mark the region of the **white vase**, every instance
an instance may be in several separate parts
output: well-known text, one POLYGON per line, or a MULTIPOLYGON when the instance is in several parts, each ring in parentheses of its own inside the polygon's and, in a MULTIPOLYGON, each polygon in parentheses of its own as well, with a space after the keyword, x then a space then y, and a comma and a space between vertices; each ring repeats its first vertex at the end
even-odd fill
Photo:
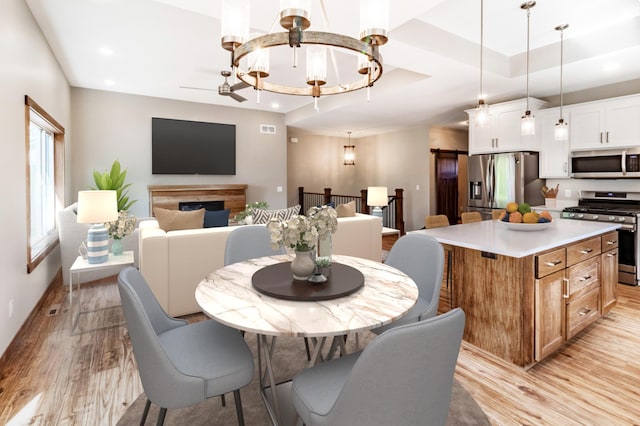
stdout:
POLYGON ((313 273, 315 268, 315 263, 313 257, 313 253, 312 249, 307 251, 295 251, 295 256, 291 263, 291 268, 294 279, 299 280, 308 280, 313 273))

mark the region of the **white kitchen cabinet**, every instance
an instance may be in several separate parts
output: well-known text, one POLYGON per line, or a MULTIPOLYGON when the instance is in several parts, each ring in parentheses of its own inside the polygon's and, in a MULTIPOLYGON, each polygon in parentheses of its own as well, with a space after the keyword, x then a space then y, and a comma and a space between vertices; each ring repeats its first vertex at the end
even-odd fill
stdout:
MULTIPOLYGON (((560 116, 559 108, 551 108, 538 111, 536 119, 540 126, 539 176, 542 178, 565 178, 569 177, 569 141, 555 141, 555 126, 560 116)), ((566 122, 570 110, 563 107, 563 116, 566 122)))
MULTIPOLYGON (((488 125, 484 128, 476 126, 476 109, 467 110, 469 117, 469 154, 474 154, 519 151, 540 151, 539 125, 536 120, 536 134, 529 136, 521 136, 520 126, 521 118, 526 109, 526 99, 522 99, 489 106, 490 116, 488 125)), ((546 102, 535 98, 529 98, 529 107, 534 115, 537 115, 538 111, 546 102)))
POLYGON ((570 147, 571 151, 582 150, 591 150, 629 147, 638 145, 640 140, 640 95, 632 95, 623 97, 585 103, 572 106, 569 116, 570 138, 570 147))

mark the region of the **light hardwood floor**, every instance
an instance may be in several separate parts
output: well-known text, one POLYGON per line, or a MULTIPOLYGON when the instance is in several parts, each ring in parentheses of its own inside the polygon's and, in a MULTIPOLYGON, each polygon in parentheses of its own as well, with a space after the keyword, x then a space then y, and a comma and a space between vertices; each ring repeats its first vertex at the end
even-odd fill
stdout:
MULTIPOLYGON (((495 425, 640 425, 640 288, 619 285, 619 302, 612 312, 580 334, 553 356, 527 371, 503 362, 463 342, 455 375, 475 398, 495 425)), ((24 327, 0 362, 0 424, 71 425, 114 425, 122 414, 142 391, 125 326, 108 327, 97 331, 71 333, 70 329, 71 315, 67 294, 58 282, 44 296, 41 304, 24 327), (61 303, 60 313, 47 317, 48 306, 61 303)), ((103 308, 120 303, 114 279, 105 279, 82 288, 82 310, 98 311, 96 315, 83 315, 79 321, 80 327, 99 326, 102 320, 118 320, 117 311, 103 308)), ((200 320, 204 315, 192 315, 189 320, 200 320)), ((446 298, 440 305, 446 311, 446 298)))

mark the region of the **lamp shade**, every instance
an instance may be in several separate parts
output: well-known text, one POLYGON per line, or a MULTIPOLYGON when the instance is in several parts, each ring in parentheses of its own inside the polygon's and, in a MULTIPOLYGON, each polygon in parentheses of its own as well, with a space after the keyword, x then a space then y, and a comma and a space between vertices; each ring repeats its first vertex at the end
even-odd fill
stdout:
POLYGON ((387 187, 368 187, 367 194, 367 205, 377 207, 383 206, 387 206, 388 202, 387 187))
POLYGON ((117 192, 114 190, 89 190, 78 192, 78 206, 77 223, 88 223, 93 224, 114 221, 118 218, 117 203, 117 192))

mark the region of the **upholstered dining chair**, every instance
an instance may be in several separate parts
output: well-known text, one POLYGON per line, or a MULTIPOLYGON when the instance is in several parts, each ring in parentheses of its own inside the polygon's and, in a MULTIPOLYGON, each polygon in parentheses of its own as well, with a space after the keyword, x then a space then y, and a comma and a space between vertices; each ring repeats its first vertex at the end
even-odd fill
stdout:
POLYGON ((271 245, 270 233, 265 225, 245 225, 236 227, 228 236, 225 247, 224 262, 225 266, 238 262, 254 258, 281 254, 285 254, 285 249, 281 247, 277 249, 273 249, 271 245))
POLYGON ((393 328, 378 336, 361 352, 354 353, 304 370, 292 379, 292 398, 297 414, 306 426, 331 425, 445 425, 448 417, 455 368, 461 343, 465 321, 465 314, 459 307, 442 315, 414 323, 393 328))
POLYGON ((480 222, 482 221, 482 217, 480 213, 476 211, 472 212, 465 212, 461 213, 461 222, 464 224, 476 222, 480 222))
MULTIPOLYGON (((446 264, 446 273, 445 277, 447 296, 450 307, 452 304, 452 261, 453 247, 447 244, 443 244, 443 248, 446 254, 447 259, 446 264)), ((425 228, 428 229, 451 226, 450 225, 447 215, 439 214, 441 215, 431 215, 425 217, 425 228)))
POLYGON ((492 219, 495 220, 500 219, 501 214, 506 211, 503 209, 496 209, 492 210, 492 219))
POLYGON ((406 234, 396 241, 389 253, 385 262, 388 265, 396 268, 408 275, 417 285, 419 292, 418 300, 412 309, 403 317, 382 327, 372 330, 375 334, 380 334, 390 328, 400 325, 415 322, 433 317, 437 314, 439 299, 439 291, 442 281, 444 266, 444 251, 442 245, 431 236, 417 234, 406 234))
POLYGON ((139 271, 132 266, 122 269, 118 277, 118 287, 129 334, 142 383, 147 399, 141 422, 145 422, 151 402, 161 407, 156 424, 163 425, 167 409, 185 407, 233 391, 238 425, 244 425, 244 420, 239 389, 249 384, 254 376, 254 363, 252 354, 240 332, 212 320, 208 320, 190 324, 183 320, 170 317, 162 308, 139 271))

